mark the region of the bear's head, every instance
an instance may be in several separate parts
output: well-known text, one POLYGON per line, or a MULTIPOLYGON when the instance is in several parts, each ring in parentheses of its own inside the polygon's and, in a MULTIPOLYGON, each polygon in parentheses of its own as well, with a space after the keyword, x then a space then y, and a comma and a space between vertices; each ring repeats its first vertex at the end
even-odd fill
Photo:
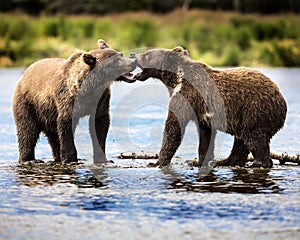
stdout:
POLYGON ((68 76, 69 81, 74 86, 72 87, 77 93, 80 88, 82 94, 99 88, 103 88, 107 87, 115 80, 131 82, 136 81, 132 79, 133 74, 129 73, 135 69, 137 65, 135 55, 133 54, 129 57, 125 57, 122 53, 115 50, 111 49, 108 45, 104 40, 100 39, 98 42, 98 48, 88 52, 80 51, 72 55, 66 62, 64 68, 65 76, 68 76))
POLYGON ((144 71, 134 76, 134 79, 142 81, 146 80, 150 77, 159 78, 161 79, 162 74, 167 73, 165 72, 171 73, 178 74, 178 66, 187 60, 190 53, 182 47, 178 46, 171 50, 163 49, 157 49, 159 48, 149 50, 143 53, 136 55, 137 65, 144 71))
POLYGON ((92 50, 87 53, 83 54, 83 61, 90 67, 91 73, 96 73, 96 75, 100 76, 100 72, 103 79, 110 80, 115 80, 122 81, 132 82, 136 81, 132 79, 133 74, 129 73, 134 70, 137 66, 136 61, 135 54, 131 54, 130 57, 125 57, 122 53, 115 50, 111 49, 105 41, 100 38, 97 43, 98 45, 98 49, 92 50))

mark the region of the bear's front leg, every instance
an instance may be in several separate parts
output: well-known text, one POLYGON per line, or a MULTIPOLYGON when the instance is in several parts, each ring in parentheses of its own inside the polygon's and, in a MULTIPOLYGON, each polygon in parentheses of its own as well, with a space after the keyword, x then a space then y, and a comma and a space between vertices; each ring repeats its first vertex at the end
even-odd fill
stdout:
POLYGON ((216 133, 216 130, 214 130, 208 127, 199 127, 199 143, 198 152, 199 160, 198 164, 200 168, 202 165, 207 166, 209 161, 214 159, 214 145, 216 133))
POLYGON ((156 164, 154 165, 164 166, 169 164, 176 151, 181 143, 183 134, 184 134, 188 120, 182 118, 178 119, 175 114, 171 111, 170 110, 165 124, 165 128, 164 133, 162 146, 160 151, 158 160, 156 164))
POLYGON ((270 147, 269 142, 270 144, 270 137, 266 135, 268 134, 263 133, 262 134, 260 130, 256 130, 247 135, 244 140, 246 145, 250 150, 253 156, 254 160, 250 166, 249 167, 255 168, 259 168, 261 167, 266 168, 270 168, 273 166, 273 162, 270 156, 270 147))
POLYGON ((58 131, 60 146, 60 158, 63 163, 76 162, 78 161, 77 156, 77 152, 75 147, 73 134, 72 125, 72 118, 61 116, 59 116, 57 122, 58 131))
POLYGON ((109 114, 103 114, 101 115, 96 113, 96 116, 90 116, 89 123, 89 128, 93 146, 93 155, 94 163, 105 163, 106 161, 105 150, 107 134, 108 134, 109 124, 110 120, 109 119, 109 114))
POLYGON ((35 160, 35 155, 34 150, 41 130, 40 129, 38 118, 35 113, 34 109, 28 106, 29 104, 24 100, 26 98, 20 97, 13 106, 14 116, 16 127, 18 139, 19 155, 19 163, 23 163, 23 162, 35 160))
POLYGON ((100 100, 97 101, 97 106, 95 110, 91 113, 89 121, 89 126, 90 134, 92 139, 93 147, 93 155, 94 163, 105 163, 107 159, 105 154, 106 140, 109 128, 110 122, 109 110, 110 100, 110 88, 106 88, 108 89, 105 89, 101 96, 100 100))

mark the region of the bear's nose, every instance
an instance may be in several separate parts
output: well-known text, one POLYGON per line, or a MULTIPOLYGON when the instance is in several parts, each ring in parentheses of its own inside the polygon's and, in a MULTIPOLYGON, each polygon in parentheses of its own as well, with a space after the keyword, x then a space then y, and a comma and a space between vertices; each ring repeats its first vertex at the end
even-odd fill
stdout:
POLYGON ((118 55, 122 57, 123 57, 123 53, 122 52, 118 52, 118 55))
POLYGON ((136 54, 134 52, 130 52, 129 58, 136 58, 136 54))

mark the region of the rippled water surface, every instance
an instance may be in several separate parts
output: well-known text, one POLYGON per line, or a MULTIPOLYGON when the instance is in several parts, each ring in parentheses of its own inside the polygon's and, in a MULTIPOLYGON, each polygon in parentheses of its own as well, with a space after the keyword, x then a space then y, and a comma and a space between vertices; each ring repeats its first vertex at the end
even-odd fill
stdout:
MULTIPOLYGON (((191 160, 197 156, 198 139, 195 126, 189 125, 182 144, 171 166, 161 169, 147 167, 148 163, 155 160, 127 160, 115 158, 120 152, 129 151, 135 152, 143 150, 158 152, 161 143, 163 127, 167 109, 168 97, 167 91, 158 81, 150 80, 144 83, 117 83, 112 86, 111 113, 111 126, 107 142, 107 151, 110 161, 102 165, 93 165, 91 142, 88 134, 87 119, 82 119, 76 131, 76 144, 79 156, 82 160, 77 164, 64 166, 52 162, 50 148, 42 135, 35 151, 37 157, 45 162, 19 166, 17 162, 18 154, 15 131, 11 109, 11 100, 14 87, 23 70, 19 69, 1 69, 0 74, 0 239, 179 239, 299 239, 300 233, 300 166, 293 164, 281 165, 275 160, 272 170, 236 168, 216 168, 211 171, 200 171, 190 165, 191 160)), ((278 84, 287 100, 289 109, 285 127, 272 139, 271 150, 300 153, 300 69, 261 69, 278 84)), ((224 134, 218 134, 216 153, 217 157, 225 157, 229 154, 233 138, 224 134)))

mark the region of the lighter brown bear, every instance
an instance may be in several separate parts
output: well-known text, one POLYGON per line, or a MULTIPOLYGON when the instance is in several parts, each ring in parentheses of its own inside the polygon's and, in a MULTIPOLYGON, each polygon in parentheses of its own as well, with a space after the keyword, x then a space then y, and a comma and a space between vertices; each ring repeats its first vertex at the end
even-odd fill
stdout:
POLYGON ((54 160, 65 162, 77 162, 77 153, 74 141, 74 134, 75 128, 80 118, 87 115, 90 116, 89 121, 89 127, 93 145, 94 162, 102 162, 106 159, 105 154, 105 143, 110 122, 109 113, 110 87, 113 80, 126 80, 126 73, 132 71, 136 66, 136 59, 124 57, 123 54, 109 48, 105 41, 100 39, 98 42, 98 49, 92 50, 88 52, 82 51, 75 52, 68 59, 52 58, 44 59, 36 62, 27 68, 18 82, 15 89, 13 99, 13 113, 17 132, 19 151, 19 163, 35 160, 34 149, 41 132, 45 133, 51 147, 54 160))
POLYGON ((272 167, 273 162, 270 156, 270 140, 275 133, 284 126, 287 110, 287 104, 277 85, 266 76, 259 71, 244 67, 225 70, 216 70, 201 62, 191 60, 187 51, 181 47, 177 47, 172 50, 160 49, 152 49, 137 55, 137 63, 143 70, 140 74, 136 75, 135 79, 143 81, 151 77, 160 79, 169 90, 170 96, 168 115, 165 125, 163 140, 156 165, 163 166, 169 164, 181 142, 188 121, 194 121, 198 127, 199 143, 198 151, 199 159, 199 166, 206 164, 214 157, 214 142, 217 129, 234 136, 234 143, 230 156, 226 159, 217 162, 217 165, 236 166, 245 166, 249 152, 253 153, 254 161, 251 167, 272 167))

